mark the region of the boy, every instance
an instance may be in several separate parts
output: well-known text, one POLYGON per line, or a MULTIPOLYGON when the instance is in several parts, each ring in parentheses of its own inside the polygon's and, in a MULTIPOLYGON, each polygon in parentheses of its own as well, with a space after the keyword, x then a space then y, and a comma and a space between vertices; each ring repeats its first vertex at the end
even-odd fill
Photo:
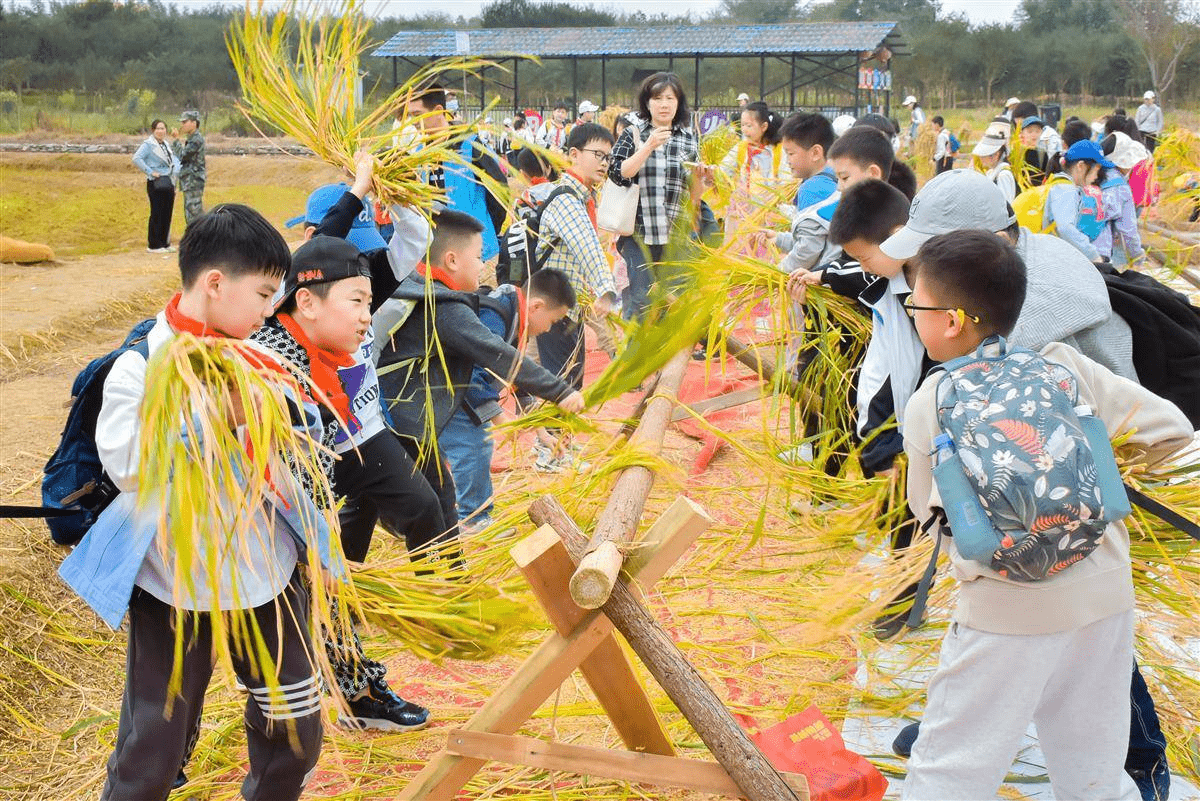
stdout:
POLYGON ((943 117, 939 115, 930 119, 936 135, 935 148, 932 158, 935 166, 935 175, 945 172, 953 168, 954 155, 951 142, 950 131, 946 129, 943 117))
MULTIPOLYGON (((503 378, 476 366, 462 407, 455 412, 439 440, 448 460, 455 481, 458 515, 465 531, 474 532, 490 526, 493 494, 490 468, 493 451, 492 439, 487 429, 508 422, 512 419, 499 403, 503 378)), ((537 338, 566 316, 576 306, 576 295, 568 276, 556 269, 544 268, 534 273, 522 287, 505 285, 480 298, 479 320, 494 334, 519 351, 523 351, 529 340, 537 338)))
POLYGON ((566 104, 561 101, 555 104, 550 118, 545 121, 537 133, 536 143, 543 147, 559 153, 565 152, 565 143, 571 127, 567 122, 568 108, 566 104))
POLYGON ((595 123, 585 123, 573 127, 565 143, 571 164, 555 187, 569 190, 550 198, 542 211, 535 256, 537 260, 544 259, 543 267, 566 273, 581 303, 537 339, 539 362, 550 372, 564 377, 577 389, 582 389, 585 366, 584 330, 580 317, 587 312, 601 324, 616 302, 616 287, 610 263, 601 243, 595 221, 598 188, 605 182, 614 139, 609 130, 595 123))
POLYGON ((837 190, 837 178, 827 157, 836 137, 831 123, 825 116, 817 113, 796 112, 787 118, 780 129, 782 147, 793 175, 801 181, 795 203, 797 210, 802 211, 826 199, 837 190))
MULTIPOLYGON (((245 712, 250 768, 240 792, 249 801, 298 798, 316 763, 321 743, 320 685, 308 636, 308 600, 296 573, 298 547, 316 547, 337 576, 344 575, 344 564, 329 557, 328 533, 311 497, 289 491, 286 476, 274 476, 278 499, 254 518, 254 534, 223 549, 222 564, 212 565, 199 553, 188 576, 180 576, 170 535, 158 528, 159 508, 138 509, 140 436, 175 436, 177 433, 140 431, 140 412, 147 380, 147 359, 181 333, 243 339, 262 324, 291 258, 283 238, 260 214, 244 206, 224 203, 191 222, 179 245, 179 262, 183 289, 170 300, 146 339, 146 355, 134 348, 119 356, 106 380, 96 430, 96 444, 104 469, 121 491, 61 566, 61 576, 115 629, 128 609, 129 624, 126 684, 114 752, 109 761, 103 799, 166 799, 179 772, 191 732, 195 731, 214 664, 211 615, 237 612, 252 617, 278 667, 272 683, 288 692, 271 691, 257 663, 235 642, 229 644, 236 673, 250 693, 245 712), (167 695, 175 659, 176 619, 183 619, 182 684, 177 697, 167 695), (210 575, 220 576, 217 587, 210 586, 210 575)), ((309 405, 291 410, 315 425, 316 409, 309 405)), ((228 487, 229 499, 213 498, 213 504, 234 504, 242 488, 228 487)))
POLYGON ((502 186, 508 181, 496 158, 481 143, 477 134, 468 133, 451 140, 449 128, 451 120, 447 105, 447 93, 439 84, 432 84, 407 102, 407 113, 424 135, 424 140, 415 147, 455 148, 462 161, 471 164, 471 169, 460 163, 453 164, 448 168, 441 162, 425 176, 426 183, 447 193, 447 208, 468 214, 480 222, 486 233, 484 240, 484 260, 494 259, 500 250, 497 235, 502 230, 507 211, 506 206, 486 190, 478 175, 485 174, 502 186))
POLYGON ((437 439, 461 406, 475 366, 514 381, 518 388, 558 404, 564 411, 579 412, 584 404, 581 393, 521 354, 479 321, 479 278, 482 267, 482 224, 461 212, 444 211, 438 216, 427 263, 420 263, 415 274, 407 276, 375 315, 373 322, 383 400, 394 430, 413 453, 425 447, 418 464, 424 463, 434 489, 456 522, 454 484, 436 455, 437 439))
MULTIPOLYGON (((1055 798, 1080 799, 1137 799, 1138 791, 1123 769, 1130 726, 1127 698, 1133 641, 1133 590, 1127 529, 1119 522, 1109 524, 1095 552, 1043 581, 1018 583, 959 553, 953 537, 945 544, 959 585, 953 623, 943 641, 938 669, 929 683, 927 709, 909 763, 903 799, 993 798, 1017 752, 1030 721, 1036 724, 1055 798)), ((918 251, 910 310, 921 340, 934 360, 944 361, 975 352, 988 337, 1012 332, 1026 295, 1025 267, 1012 247, 989 231, 960 231, 931 238, 918 251)), ((1101 367, 1067 346, 1055 342, 1040 351, 1048 361, 1066 368, 1077 380, 1079 404, 1087 405, 1105 425, 1110 437, 1130 431, 1129 444, 1153 462, 1192 442, 1191 425, 1174 405, 1101 367)), ((905 430, 909 504, 920 520, 930 519, 942 502, 932 479, 933 438, 939 433, 937 389, 941 375, 926 380, 908 403, 905 430)))

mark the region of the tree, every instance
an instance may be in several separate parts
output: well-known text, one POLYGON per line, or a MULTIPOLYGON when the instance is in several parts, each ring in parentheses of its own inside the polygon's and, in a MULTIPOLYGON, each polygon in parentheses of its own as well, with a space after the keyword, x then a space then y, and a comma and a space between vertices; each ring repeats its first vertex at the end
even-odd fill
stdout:
POLYGON ((787 22, 803 17, 806 11, 805 5, 798 0, 722 0, 721 5, 714 15, 714 19, 750 24, 773 24, 787 22))
POLYGON ((480 19, 483 28, 522 27, 599 27, 616 25, 616 19, 613 14, 587 6, 579 7, 571 3, 554 0, 543 2, 532 2, 528 0, 495 0, 483 7, 480 19))
POLYGON ((940 12, 940 0, 835 0, 827 5, 813 6, 812 19, 843 20, 895 20, 904 22, 906 25, 919 27, 932 24, 937 20, 940 12))
POLYGON ((1008 74, 1015 55, 1019 37, 1015 29, 1010 25, 993 24, 985 26, 973 32, 971 44, 986 93, 986 103, 990 108, 993 103, 993 89, 998 81, 1008 74))
POLYGON ((1200 23, 1194 10, 1190 10, 1181 0, 1115 0, 1119 16, 1128 35, 1134 40, 1145 59, 1149 70, 1151 84, 1160 95, 1166 95, 1174 82, 1181 57, 1191 43, 1200 38, 1200 23))

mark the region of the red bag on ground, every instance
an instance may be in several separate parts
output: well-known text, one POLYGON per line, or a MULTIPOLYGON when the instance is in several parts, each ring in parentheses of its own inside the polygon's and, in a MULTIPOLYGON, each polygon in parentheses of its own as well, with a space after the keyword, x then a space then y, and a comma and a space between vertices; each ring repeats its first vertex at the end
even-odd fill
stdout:
POLYGON ((887 781, 879 771, 865 758, 846 749, 839 732, 814 705, 768 729, 760 730, 754 720, 744 715, 737 715, 751 738, 775 768, 781 771, 799 773, 808 779, 811 801, 881 801, 887 788, 887 781))

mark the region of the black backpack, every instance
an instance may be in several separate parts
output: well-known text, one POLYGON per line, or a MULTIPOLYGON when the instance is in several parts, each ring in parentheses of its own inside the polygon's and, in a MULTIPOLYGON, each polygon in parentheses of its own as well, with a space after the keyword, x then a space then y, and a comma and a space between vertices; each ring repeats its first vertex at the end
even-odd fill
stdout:
POLYGON ((1200 427, 1200 309, 1190 303, 1187 297, 1149 276, 1134 270, 1118 271, 1110 265, 1099 265, 1107 287, 1112 308, 1130 326, 1132 334, 1133 362, 1141 385, 1176 404, 1185 414, 1193 426, 1200 427))
POLYGON ((131 330, 120 347, 92 361, 78 374, 73 385, 69 412, 59 445, 46 464, 42 484, 43 509, 34 516, 46 517, 53 541, 61 545, 73 545, 81 539, 99 515, 119 494, 119 490, 106 474, 100 461, 95 441, 96 425, 103 397, 104 383, 118 357, 132 348, 148 358, 147 335, 157 320, 151 318, 141 322, 131 330))
POLYGON ((539 258, 535 257, 542 214, 554 198, 562 194, 574 192, 569 186, 559 186, 549 193, 545 199, 539 203, 518 202, 514 215, 514 220, 499 236, 499 255, 496 269, 498 282, 519 285, 523 284, 529 276, 543 266, 553 252, 552 246, 539 258))

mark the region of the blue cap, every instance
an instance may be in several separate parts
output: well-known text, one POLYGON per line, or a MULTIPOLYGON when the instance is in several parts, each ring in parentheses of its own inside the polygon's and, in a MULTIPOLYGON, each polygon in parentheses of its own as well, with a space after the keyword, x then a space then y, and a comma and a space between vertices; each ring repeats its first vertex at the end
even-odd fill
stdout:
POLYGON ((1039 117, 1035 115, 1026 118, 1022 120, 1021 129, 1023 130, 1033 125, 1039 125, 1045 127, 1045 122, 1039 117))
MULTIPOLYGON (((350 188, 346 183, 336 183, 322 186, 312 192, 307 199, 305 214, 291 219, 285 223, 287 227, 293 227, 303 221, 315 226, 319 225, 324 217, 337 203, 350 188)), ((360 251, 365 252, 385 247, 387 243, 379 233, 375 225, 372 210, 368 204, 355 219, 352 226, 345 239, 355 245, 360 251)))
POLYGON ((1085 139, 1077 142, 1067 149, 1063 157, 1064 162, 1070 162, 1083 160, 1096 163, 1105 168, 1111 168, 1115 166, 1113 162, 1105 158, 1100 146, 1095 142, 1089 139, 1085 139))

